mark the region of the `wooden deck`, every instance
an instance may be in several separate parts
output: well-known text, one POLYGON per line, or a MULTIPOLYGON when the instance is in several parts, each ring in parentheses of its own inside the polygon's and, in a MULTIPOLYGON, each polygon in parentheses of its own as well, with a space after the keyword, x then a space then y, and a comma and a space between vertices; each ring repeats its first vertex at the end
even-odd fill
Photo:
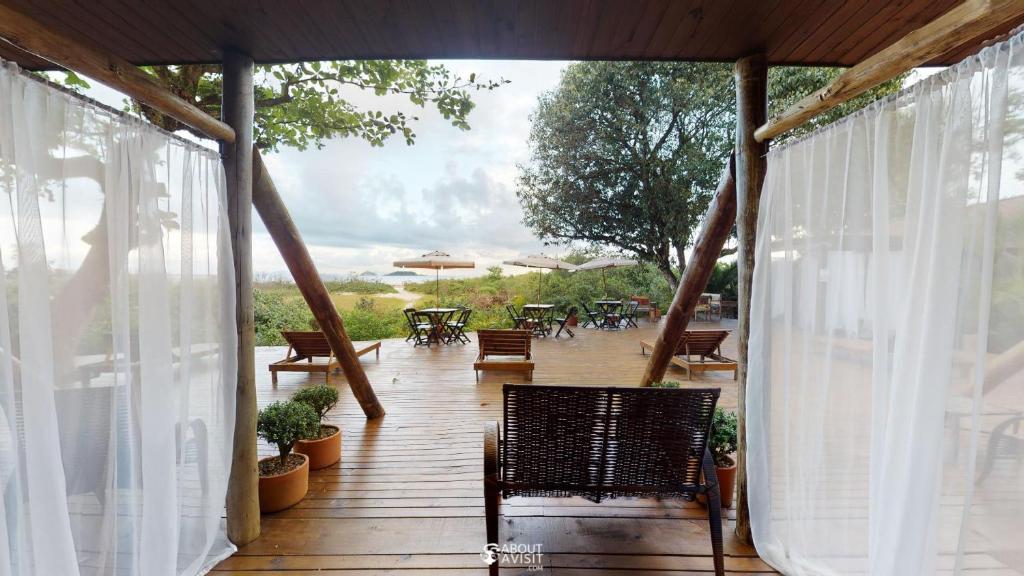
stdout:
MULTIPOLYGON (((331 380, 342 389, 342 400, 328 418, 343 430, 343 459, 337 466, 312 473, 310 491, 305 500, 290 510, 263 517, 262 537, 216 567, 215 574, 333 574, 351 576, 374 574, 458 576, 487 574, 479 555, 485 542, 482 488, 482 422, 500 419, 502 382, 522 380, 521 375, 483 371, 477 385, 472 367, 477 343, 426 348, 395 340, 384 340, 379 360, 365 356, 362 361, 388 415, 368 424, 341 377, 331 380)), ((594 504, 581 499, 516 499, 502 502, 502 541, 541 545, 544 570, 506 569, 503 574, 678 576, 713 572, 705 511, 700 505, 649 499, 623 499, 594 504)), ((535 339, 535 383, 636 385, 647 359, 640 352, 640 338, 654 338, 658 327, 641 320, 641 328, 611 333, 579 328, 576 338, 535 339)), ((260 406, 286 397, 299 388, 323 379, 299 374, 282 374, 275 389, 266 366, 284 356, 285 348, 259 348, 256 355, 260 406)), ((726 568, 731 573, 772 572, 750 548, 735 541, 730 525, 726 530, 726 568)), ((722 386, 721 406, 735 408, 736 388, 730 372, 696 376, 688 383, 682 370, 672 367, 668 376, 690 386, 722 386)), ((725 344, 725 355, 736 354, 732 336, 725 344)), ((261 443, 261 455, 273 453, 261 443)))

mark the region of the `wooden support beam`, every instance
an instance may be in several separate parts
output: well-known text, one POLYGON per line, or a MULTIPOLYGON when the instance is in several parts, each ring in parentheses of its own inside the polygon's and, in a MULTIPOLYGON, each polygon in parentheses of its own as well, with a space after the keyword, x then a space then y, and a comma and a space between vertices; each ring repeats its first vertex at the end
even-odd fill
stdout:
POLYGON ((206 134, 215 139, 230 143, 235 141, 236 135, 231 126, 214 118, 196 106, 173 94, 136 66, 112 54, 107 53, 86 39, 69 37, 55 32, 29 16, 0 4, 0 37, 22 50, 44 59, 64 68, 85 75, 121 92, 206 134))
POLYGON ((222 109, 223 118, 234 130, 237 138, 234 144, 222 143, 221 148, 227 186, 228 217, 230 226, 235 273, 236 323, 238 341, 235 421, 234 428, 232 461, 226 501, 228 538, 238 546, 243 546, 260 535, 260 513, 258 497, 258 461, 256 440, 257 406, 255 375, 252 251, 252 146, 254 110, 253 60, 246 55, 229 51, 224 54, 222 109))
POLYGON ((664 327, 658 336, 640 384, 646 386, 662 381, 690 319, 693 315, 700 296, 706 288, 722 249, 730 234, 735 221, 736 207, 736 190, 733 160, 731 157, 727 167, 723 172, 715 196, 710 205, 701 230, 694 244, 694 250, 688 262, 664 322, 664 327))
POLYGON ((347 378, 350 388, 368 419, 376 419, 386 414, 377 398, 339 315, 305 245, 264 164, 258 150, 254 149, 253 178, 254 182, 253 197, 254 205, 281 254, 303 296, 327 339, 336 358, 347 378))
POLYGON ((991 36, 1008 22, 1024 16, 1024 0, 966 0, 941 16, 908 34, 887 47, 847 70, 825 87, 804 98, 767 123, 762 123, 755 133, 757 142, 764 142, 804 123, 810 119, 900 74, 922 65, 967 43, 991 36))
POLYGON ((751 537, 747 494, 746 457, 746 394, 750 324, 752 278, 755 262, 754 257, 760 196, 767 166, 767 144, 758 142, 754 134, 755 128, 763 123, 767 116, 767 62, 761 54, 739 60, 735 66, 735 83, 737 92, 736 177, 738 256, 738 350, 737 399, 738 432, 737 469, 736 532, 741 541, 751 544, 751 537))

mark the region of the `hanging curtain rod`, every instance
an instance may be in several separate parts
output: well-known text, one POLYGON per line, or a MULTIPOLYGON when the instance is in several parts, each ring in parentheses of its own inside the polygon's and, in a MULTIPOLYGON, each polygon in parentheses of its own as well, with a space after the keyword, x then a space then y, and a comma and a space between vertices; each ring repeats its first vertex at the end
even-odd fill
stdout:
POLYGON ((0 3, 0 37, 20 49, 67 69, 82 73, 188 125, 215 139, 230 143, 235 142, 235 132, 230 126, 211 116, 201 109, 167 90, 147 74, 129 62, 117 56, 105 52, 88 41, 59 34, 32 18, 0 3))
POLYGON ((759 143, 774 138, 898 75, 928 62, 977 38, 991 36, 1008 22, 1024 16, 1024 0, 966 0, 944 14, 910 33, 841 74, 827 86, 800 100, 778 116, 770 120, 755 131, 755 138, 759 143))
POLYGON ((15 63, 0 59, 0 66, 14 68, 20 76, 29 81, 44 85, 49 88, 60 92, 68 98, 88 107, 93 108, 124 121, 137 124, 144 128, 149 129, 177 142, 188 148, 216 155, 220 153, 216 149, 205 146, 201 143, 190 140, 147 121, 127 111, 117 109, 71 89, 36 73, 23 69, 15 63))

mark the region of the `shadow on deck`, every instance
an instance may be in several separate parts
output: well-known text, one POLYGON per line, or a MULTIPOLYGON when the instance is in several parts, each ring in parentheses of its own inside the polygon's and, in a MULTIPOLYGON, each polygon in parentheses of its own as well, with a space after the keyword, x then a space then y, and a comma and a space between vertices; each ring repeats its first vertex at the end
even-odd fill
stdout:
MULTIPOLYGON (((501 419, 501 384, 522 379, 519 374, 483 372, 477 385, 472 368, 477 343, 426 348, 393 339, 384 341, 379 360, 366 356, 362 361, 388 415, 367 423, 340 374, 331 380, 342 389, 342 400, 327 418, 343 430, 343 460, 336 466, 311 473, 309 494, 293 509, 263 517, 262 536, 217 567, 218 574, 263 574, 275 571, 317 574, 486 575, 480 553, 486 540, 482 484, 482 422, 501 419)), ((502 541, 542 545, 544 570, 502 569, 503 574, 597 575, 613 574, 673 576, 713 572, 705 509, 696 504, 648 499, 618 499, 596 504, 578 498, 552 499, 514 498, 502 503, 502 541)), ((576 338, 535 340, 535 383, 632 386, 637 384, 648 358, 640 354, 640 338, 653 338, 660 326, 641 321, 641 328, 612 333, 579 328, 576 338)), ((283 374, 274 389, 266 365, 284 356, 284 348, 257 349, 258 400, 261 406, 286 397, 311 382, 322 382, 322 375, 283 374)), ((736 542, 729 525, 726 531, 726 569, 731 573, 771 572, 751 547, 736 542)), ((734 409, 737 391, 730 371, 697 377, 689 384, 683 371, 672 366, 667 377, 693 386, 721 386, 721 406, 734 409)), ((735 340, 727 339, 724 354, 735 356, 735 340)), ((273 454, 268 446, 260 444, 261 455, 273 454)), ((694 328, 718 326, 710 324, 695 324, 694 328)))

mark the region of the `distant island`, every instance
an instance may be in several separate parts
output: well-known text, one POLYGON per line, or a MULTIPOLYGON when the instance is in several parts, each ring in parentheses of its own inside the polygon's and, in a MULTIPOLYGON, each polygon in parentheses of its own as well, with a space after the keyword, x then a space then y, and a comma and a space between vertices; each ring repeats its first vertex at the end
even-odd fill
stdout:
POLYGON ((403 270, 401 271, 397 271, 386 274, 386 276, 421 276, 415 272, 403 270))

